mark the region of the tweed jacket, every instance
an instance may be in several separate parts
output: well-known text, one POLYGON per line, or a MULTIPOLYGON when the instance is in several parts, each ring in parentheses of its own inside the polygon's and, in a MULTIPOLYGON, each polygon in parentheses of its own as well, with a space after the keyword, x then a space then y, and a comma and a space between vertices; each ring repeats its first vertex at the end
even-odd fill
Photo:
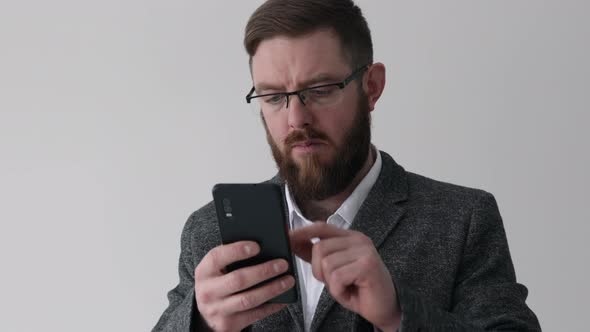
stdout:
MULTIPOLYGON (((380 152, 383 160, 382 168, 377 180, 352 223, 351 229, 359 231, 370 237, 393 279, 402 312, 401 331, 476 331, 480 330, 539 331, 540 327, 536 315, 526 306, 527 288, 517 282, 500 214, 495 199, 490 193, 437 181, 406 171, 385 152, 380 152)), ((208 251, 221 243, 214 205, 210 202, 190 216, 182 232, 179 268, 180 283, 168 293, 169 305, 152 331, 206 331, 195 301, 194 269, 208 251)), ((360 316, 340 306, 324 288, 318 303, 311 327, 311 331, 373 331, 373 326, 360 316)), ((248 327, 250 331, 304 331, 301 302, 289 305, 284 309, 248 327)), ((278 176, 269 181, 285 185, 278 176)))

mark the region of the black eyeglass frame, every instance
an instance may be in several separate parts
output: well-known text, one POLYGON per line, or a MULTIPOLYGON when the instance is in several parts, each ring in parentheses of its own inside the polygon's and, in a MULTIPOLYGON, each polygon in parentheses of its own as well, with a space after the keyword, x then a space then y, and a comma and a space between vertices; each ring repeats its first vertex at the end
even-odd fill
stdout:
POLYGON ((309 87, 299 90, 291 92, 286 92, 274 93, 252 96, 255 91, 254 85, 249 92, 246 97, 246 101, 249 105, 252 99, 263 97, 274 96, 284 96, 286 99, 288 109, 289 97, 293 95, 297 95, 304 106, 305 102, 301 94, 306 91, 325 87, 336 86, 341 90, 345 88, 348 84, 356 79, 362 73, 369 68, 370 64, 368 64, 360 67, 355 70, 347 77, 343 81, 335 83, 326 84, 315 86, 309 87))

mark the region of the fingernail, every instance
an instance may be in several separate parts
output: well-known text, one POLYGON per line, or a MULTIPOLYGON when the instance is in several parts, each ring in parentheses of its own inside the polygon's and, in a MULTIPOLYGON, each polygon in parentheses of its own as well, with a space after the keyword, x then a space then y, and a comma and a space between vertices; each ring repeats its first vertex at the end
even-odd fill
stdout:
POLYGON ((285 268, 286 267, 284 263, 285 262, 278 262, 273 264, 273 268, 276 273, 282 272, 285 268))
POLYGON ((281 280, 281 286, 284 290, 284 288, 289 288, 293 286, 293 281, 295 280, 291 278, 288 278, 281 280))
POLYGON ((245 245, 244 248, 245 253, 248 255, 250 255, 252 252, 252 247, 249 245, 245 245))

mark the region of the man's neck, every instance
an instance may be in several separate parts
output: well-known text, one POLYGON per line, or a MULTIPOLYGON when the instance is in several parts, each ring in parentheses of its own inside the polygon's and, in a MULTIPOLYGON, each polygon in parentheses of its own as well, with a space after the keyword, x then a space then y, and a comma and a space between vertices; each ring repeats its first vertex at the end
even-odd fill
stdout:
POLYGON ((376 159, 376 152, 372 146, 371 147, 365 163, 361 169, 346 188, 341 192, 333 196, 323 200, 313 200, 302 202, 297 202, 298 205, 302 213, 308 220, 316 222, 326 222, 327 218, 335 212, 350 195, 370 170, 376 159))

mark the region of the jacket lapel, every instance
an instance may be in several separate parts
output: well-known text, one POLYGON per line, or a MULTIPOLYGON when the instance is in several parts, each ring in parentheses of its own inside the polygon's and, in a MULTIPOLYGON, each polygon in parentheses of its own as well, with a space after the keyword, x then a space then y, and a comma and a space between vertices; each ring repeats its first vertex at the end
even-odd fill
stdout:
POLYGON ((299 297, 298 301, 287 306, 288 311, 295 323, 298 329, 298 331, 304 331, 304 321, 302 309, 301 297, 299 297))
MULTIPOLYGON (((371 238, 376 248, 382 256, 386 254, 379 251, 379 247, 385 239, 395 227, 405 212, 404 207, 400 204, 396 204, 406 200, 408 196, 408 186, 405 170, 393 160, 393 158, 386 153, 381 151, 382 163, 382 168, 377 180, 366 199, 361 206, 350 228, 359 231, 371 238)), ((311 330, 314 331, 318 330, 322 322, 335 302, 325 287, 321 295, 312 321, 311 330)))

